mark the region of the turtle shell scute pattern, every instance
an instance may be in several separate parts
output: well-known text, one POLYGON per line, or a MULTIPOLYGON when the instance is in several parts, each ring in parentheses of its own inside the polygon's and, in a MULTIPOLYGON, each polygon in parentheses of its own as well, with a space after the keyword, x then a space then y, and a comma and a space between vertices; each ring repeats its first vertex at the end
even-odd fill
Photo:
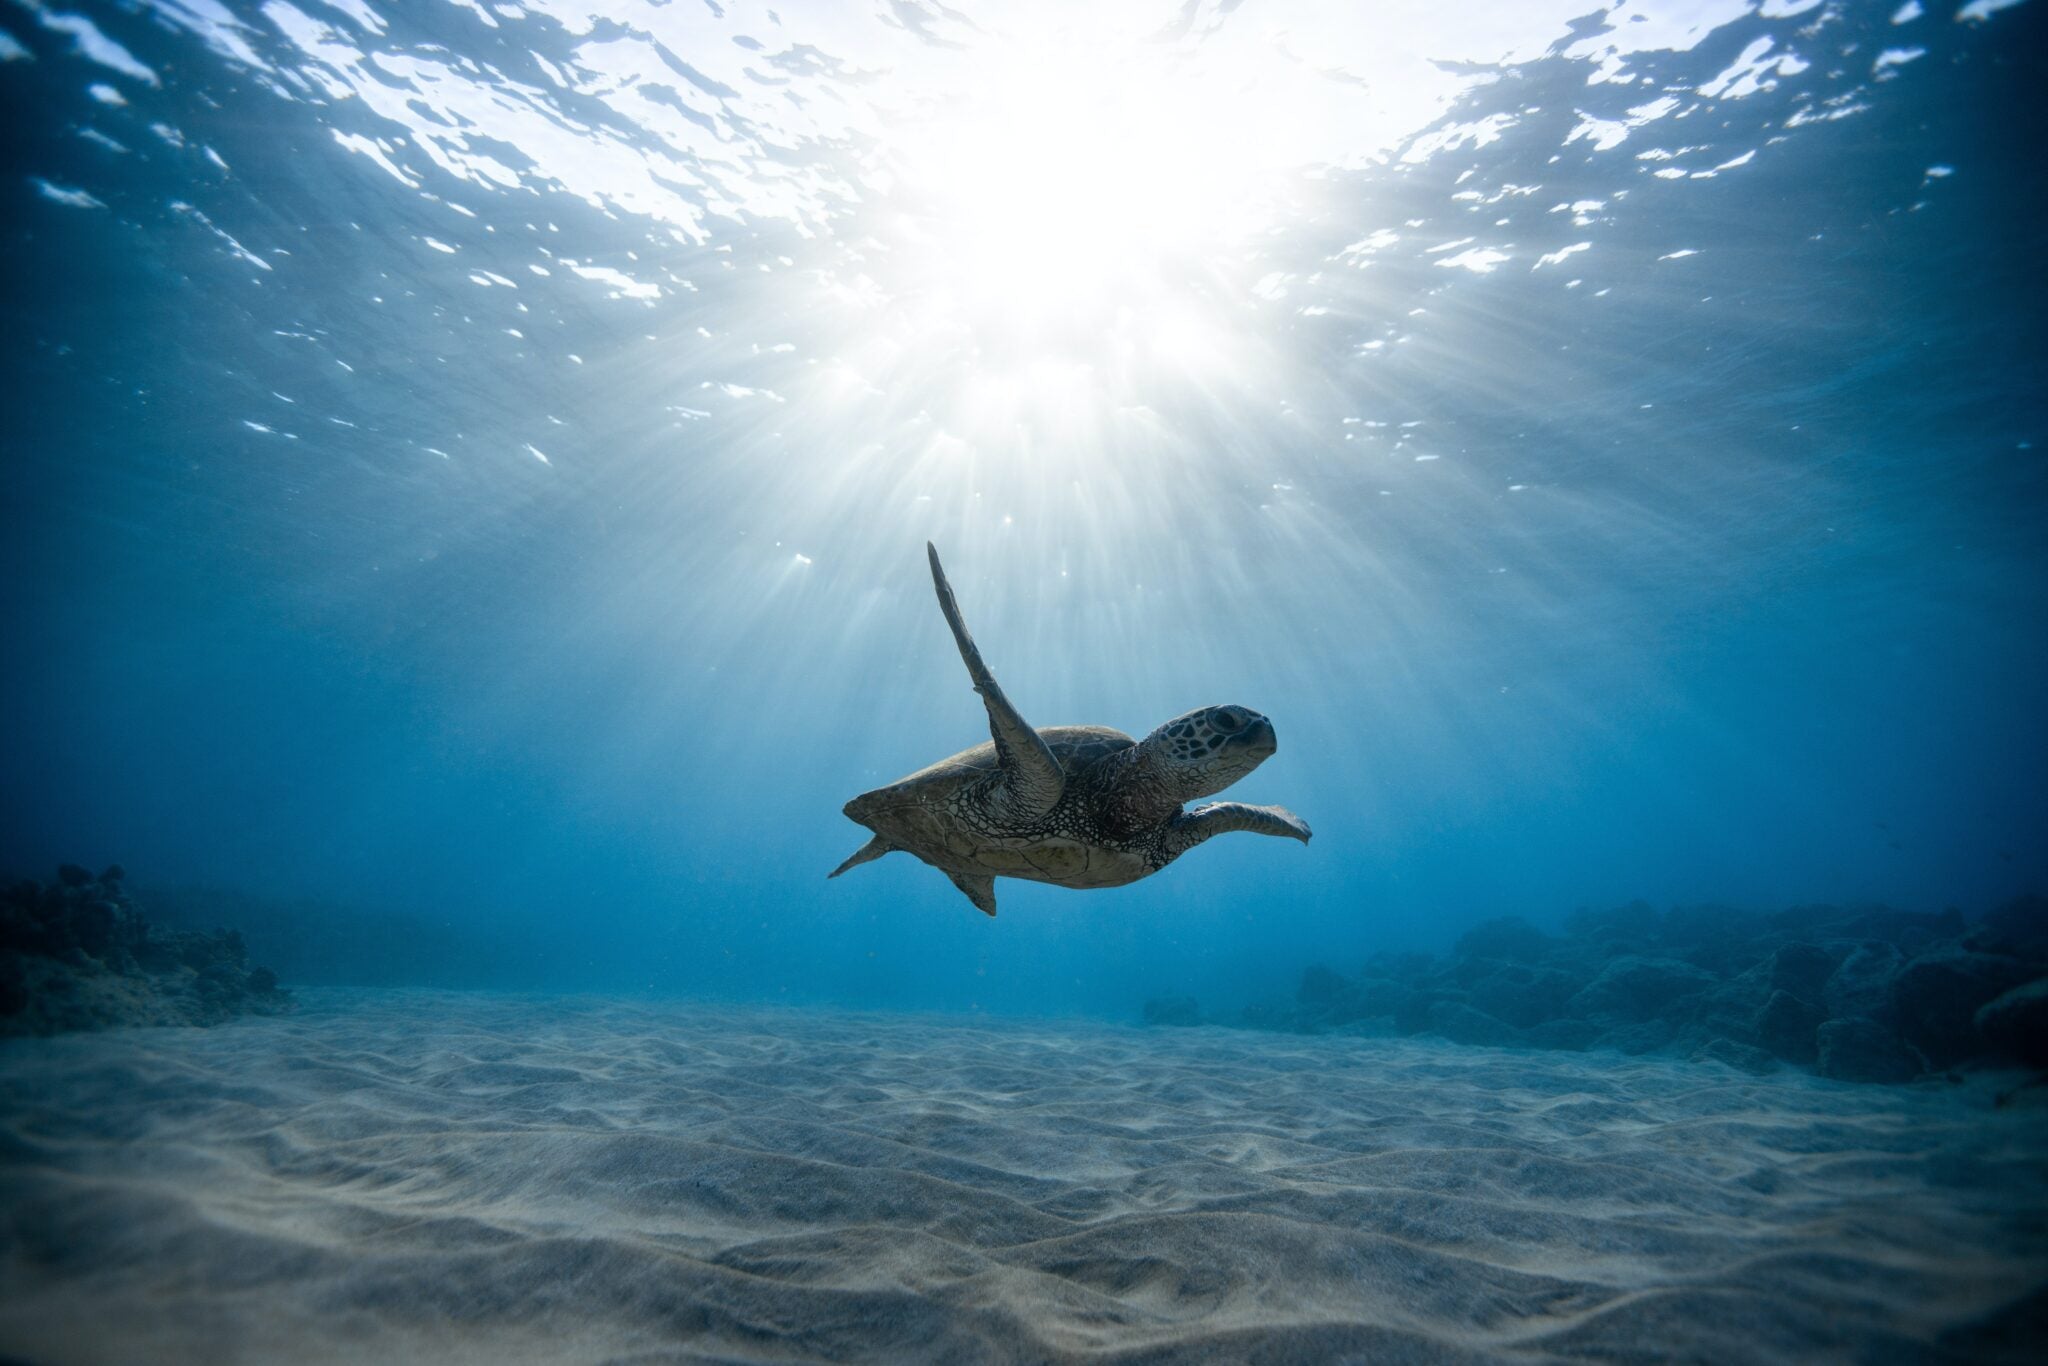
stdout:
POLYGON ((1105 727, 1052 727, 1040 731, 1067 775, 1070 795, 1035 829, 1004 828, 986 805, 984 794, 1000 775, 992 742, 959 753, 855 800, 848 813, 923 861, 948 871, 980 872, 1076 887, 1121 885, 1153 871, 1144 851, 1104 840, 1088 812, 1088 771, 1101 760, 1135 744, 1129 736, 1105 727))

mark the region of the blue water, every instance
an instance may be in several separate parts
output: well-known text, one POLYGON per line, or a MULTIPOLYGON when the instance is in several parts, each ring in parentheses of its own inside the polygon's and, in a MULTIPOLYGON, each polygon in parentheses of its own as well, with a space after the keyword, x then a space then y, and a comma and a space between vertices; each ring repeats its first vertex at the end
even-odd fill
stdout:
POLYGON ((1444 944, 1503 912, 1551 923, 1578 905, 1864 901, 1974 911, 2048 882, 2048 606, 2041 4, 1680 3, 1346 7, 1196 3, 1104 18, 1083 7, 648 5, 136 2, 27 4, 0 9, 4 222, 4 867, 122 861, 139 888, 228 887, 348 924, 429 923, 458 946, 432 968, 443 980, 747 999, 1124 1016, 1162 990, 1224 1004, 1285 988, 1305 963, 1444 944), (1146 730, 1192 706, 1237 701, 1274 718, 1280 751, 1227 796, 1286 805, 1314 825, 1313 844, 1228 836, 1131 888, 1083 893, 1005 880, 995 921, 903 855, 823 880, 864 839, 842 802, 987 735, 925 577, 924 541, 936 541, 993 671, 1030 721, 1146 730))

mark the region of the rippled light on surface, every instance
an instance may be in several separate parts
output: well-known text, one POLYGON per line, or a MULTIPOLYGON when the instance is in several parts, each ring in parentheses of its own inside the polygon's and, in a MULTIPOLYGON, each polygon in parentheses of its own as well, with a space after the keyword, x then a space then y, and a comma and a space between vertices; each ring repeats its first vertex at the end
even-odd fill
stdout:
MULTIPOLYGON (((1356 6, 1301 0, 1129 7, 941 5, 739 7, 542 0, 516 7, 328 5, 275 0, 243 12, 196 0, 155 0, 154 12, 287 103, 317 108, 337 169, 417 199, 415 292, 448 290, 441 355, 482 328, 535 374, 488 421, 419 436, 416 448, 565 472, 628 458, 572 415, 579 406, 648 428, 638 501, 678 524, 718 514, 809 556, 822 578, 875 580, 892 545, 934 534, 1004 537, 1049 583, 1085 564, 1160 584, 1179 581, 1185 556, 1261 533, 1392 592, 1406 553, 1340 525, 1336 506, 1400 508, 1398 535, 1442 550, 1528 515, 1495 500, 1546 480, 1453 434, 1475 404, 1448 409, 1428 391, 1449 375, 1502 412, 1549 397, 1536 375, 1569 369, 1562 298, 1644 297, 1696 247, 1656 236, 1666 194, 1766 167, 1789 134, 1869 109, 1869 89, 1911 67, 1836 39, 1843 12, 1803 0, 1628 0, 1588 15, 1581 0, 1356 6), (589 307, 612 310, 593 336, 555 335, 589 307), (1674 58, 1709 44, 1726 51, 1675 76, 1674 58)), ((140 96, 162 76, 84 19, 43 9, 41 20, 140 96)), ((181 211, 261 273, 293 268, 232 211, 195 194, 181 211)), ((1934 19, 1900 10, 1889 30, 1904 45, 1934 19)), ((388 282, 363 307, 401 308, 388 282)), ((345 350, 349 319, 323 334, 345 350)))

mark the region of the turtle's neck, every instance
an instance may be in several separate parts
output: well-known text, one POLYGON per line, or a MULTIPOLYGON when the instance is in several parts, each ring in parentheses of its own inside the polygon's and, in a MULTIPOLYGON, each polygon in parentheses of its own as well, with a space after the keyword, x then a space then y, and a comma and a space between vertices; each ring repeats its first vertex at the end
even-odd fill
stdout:
POLYGON ((1104 833, 1113 838, 1127 838, 1155 829, 1179 812, 1187 797, 1180 792, 1172 769, 1157 756, 1145 741, 1104 757, 1095 764, 1091 800, 1095 815, 1104 833))

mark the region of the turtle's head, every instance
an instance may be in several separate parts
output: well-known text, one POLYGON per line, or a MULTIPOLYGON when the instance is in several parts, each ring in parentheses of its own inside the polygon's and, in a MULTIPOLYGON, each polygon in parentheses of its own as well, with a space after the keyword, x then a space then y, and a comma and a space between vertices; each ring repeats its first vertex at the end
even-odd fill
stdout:
POLYGON ((1203 707, 1172 719, 1154 730, 1141 744, 1150 767, 1172 789, 1178 801, 1185 802, 1220 792, 1248 774, 1278 749, 1275 729, 1267 717, 1249 708, 1233 705, 1203 707))

